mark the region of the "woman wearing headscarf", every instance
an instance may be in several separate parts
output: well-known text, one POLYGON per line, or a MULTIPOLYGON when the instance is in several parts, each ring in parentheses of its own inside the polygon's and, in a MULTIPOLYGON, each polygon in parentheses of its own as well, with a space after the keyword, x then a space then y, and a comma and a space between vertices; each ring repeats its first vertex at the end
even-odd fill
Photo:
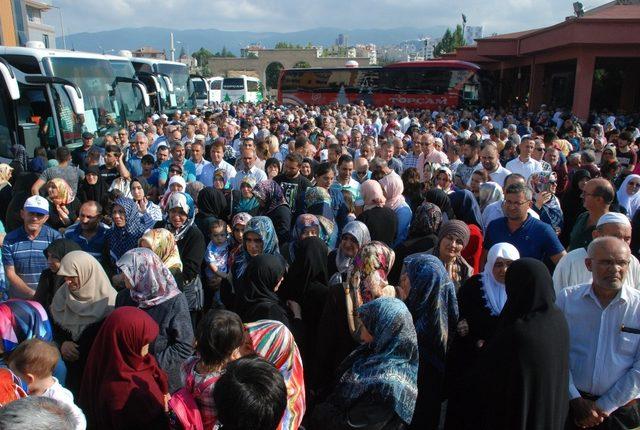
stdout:
POLYGON ((341 363, 339 380, 327 400, 316 407, 311 420, 313 429, 397 429, 402 428, 412 422, 418 391, 417 383, 418 365, 418 343, 410 312, 399 299, 385 297, 376 299, 358 308, 357 312, 365 329, 362 334, 363 344, 341 363))
POLYGON ((457 291, 463 283, 473 275, 473 269, 462 255, 463 249, 468 245, 470 237, 470 232, 469 228, 464 222, 457 220, 453 220, 442 224, 438 236, 437 245, 426 253, 436 256, 443 264, 451 280, 455 286, 457 291))
POLYGON ((228 220, 229 213, 227 201, 225 195, 221 190, 211 187, 205 187, 199 192, 196 200, 198 211, 195 216, 195 223, 198 227, 205 238, 208 238, 210 234, 210 223, 218 219, 228 220))
POLYGON ((337 284, 346 281, 347 272, 353 259, 363 245, 368 244, 371 240, 367 226, 363 223, 359 221, 352 221, 345 226, 342 232, 340 243, 337 248, 329 253, 328 258, 328 267, 329 285, 337 284))
POLYGON ((7 209, 13 195, 13 187, 10 181, 12 177, 13 168, 7 164, 3 163, 0 163, 0 221, 6 225, 6 219, 7 209))
POLYGON ((489 205, 495 202, 502 201, 504 198, 502 187, 498 184, 494 182, 489 181, 480 185, 479 190, 479 205, 481 212, 489 205))
POLYGON ((132 179, 130 185, 131 197, 137 205, 141 217, 146 213, 155 221, 162 221, 162 211, 159 205, 156 204, 147 198, 147 196, 151 190, 151 186, 146 179, 140 176, 132 179))
POLYGON ((382 178, 379 182, 383 190, 386 200, 385 207, 392 209, 396 215, 397 223, 397 231, 393 246, 394 247, 403 242, 408 236, 409 229, 412 218, 412 212, 402 193, 404 189, 402 181, 399 175, 392 173, 382 178))
POLYGON ((159 330, 158 336, 151 346, 150 351, 168 376, 170 392, 174 392, 182 386, 180 378, 180 368, 182 364, 193 352, 194 335, 189 312, 188 304, 185 295, 181 293, 168 269, 162 261, 152 250, 145 248, 136 248, 124 254, 117 263, 124 276, 126 289, 119 292, 116 298, 116 307, 129 306, 137 307, 147 313, 158 324, 159 330))
POLYGON ((413 318, 418 340, 420 367, 418 374, 418 387, 419 391, 416 407, 416 412, 410 427, 415 429, 438 428, 441 406, 444 395, 445 364, 458 319, 458 310, 455 289, 442 263, 432 255, 417 254, 407 258, 404 263, 398 295, 403 298, 413 318))
POLYGON ((166 190, 160 201, 160 206, 163 211, 167 211, 167 208, 166 208, 168 200, 173 193, 178 192, 186 193, 186 182, 184 178, 180 175, 175 175, 170 177, 167 186, 166 190))
POLYGON ((542 262, 529 258, 522 258, 512 264, 507 271, 505 281, 507 300, 501 312, 497 331, 484 347, 473 370, 464 387, 464 395, 467 400, 465 414, 466 428, 499 430, 530 429, 563 430, 568 411, 569 355, 569 336, 567 324, 562 311, 556 306, 552 280, 547 268, 542 262))
POLYGON ((182 272, 183 266, 179 251, 173 234, 166 229, 162 228, 148 230, 142 237, 139 242, 139 246, 152 250, 161 260, 173 277, 180 291, 184 290, 184 277, 182 272))
POLYGON ((115 304, 116 293, 100 263, 89 254, 83 251, 72 251, 62 259, 58 275, 64 277, 66 281, 56 293, 49 309, 54 332, 54 340, 60 348, 62 357, 67 365, 67 388, 77 395, 85 365, 91 346, 100 327, 106 317, 112 310, 115 304))
POLYGON ((206 247, 205 239, 199 229, 194 223, 195 206, 191 197, 187 194, 179 192, 173 192, 167 201, 166 208, 168 214, 166 222, 157 223, 155 228, 164 228, 173 234, 183 266, 182 273, 184 279, 183 290, 188 303, 194 325, 196 321, 197 313, 202 310, 204 303, 203 288, 200 275, 206 247))
POLYGON ((107 319, 98 333, 90 354, 83 380, 79 402, 86 415, 88 428, 98 430, 133 429, 169 429, 166 412, 166 404, 169 393, 166 375, 150 352, 150 345, 157 339, 159 331, 158 326, 151 317, 141 310, 127 306, 115 310, 107 319))
MULTIPOLYGON (((582 190, 587 181, 592 178, 587 170, 582 169, 574 172, 571 179, 569 188, 564 193, 560 201, 561 208, 563 215, 563 221, 566 226, 574 226, 579 215, 587 210, 583 207, 582 190)), ((559 237, 562 244, 566 247, 569 243, 571 228, 564 228, 559 237)))
POLYGON ((36 291, 32 299, 41 304, 44 308, 48 309, 52 301, 55 294, 65 281, 63 277, 58 275, 58 271, 60 267, 61 261, 69 252, 81 250, 81 248, 76 242, 66 239, 57 239, 50 244, 43 252, 47 259, 48 264, 48 268, 44 270, 41 274, 36 291))
POLYGON ((471 191, 464 189, 466 190, 459 190, 449 194, 452 209, 456 219, 460 220, 469 225, 473 224, 482 229, 482 217, 479 205, 471 191))
POLYGON ((625 210, 628 218, 633 220, 633 216, 640 205, 640 175, 632 174, 625 178, 617 192, 618 205, 625 210))
POLYGON ((48 194, 49 206, 49 217, 46 224, 57 230, 66 228, 73 223, 77 219, 80 206, 80 201, 76 197, 74 192, 64 179, 58 178, 53 178, 46 185, 46 189, 48 194))
POLYGON ((334 212, 332 209, 332 198, 328 191, 322 187, 308 187, 305 193, 305 205, 308 214, 316 216, 320 224, 320 236, 323 237, 329 249, 334 249, 336 245, 338 237, 338 229, 334 217, 334 212))
POLYGON ((367 226, 372 240, 383 242, 389 247, 393 247, 398 230, 398 219, 393 209, 385 206, 386 200, 383 190, 379 182, 374 180, 368 180, 361 184, 360 192, 364 203, 363 212, 356 218, 367 226))
POLYGON ((548 224, 553 227, 556 234, 560 234, 564 226, 563 214, 559 199, 557 198, 556 193, 558 182, 556 172, 543 171, 534 173, 530 176, 527 182, 529 187, 533 192, 533 197, 534 203, 531 208, 540 215, 540 220, 548 224))
POLYGON ((296 430, 300 427, 306 408, 304 372, 300 353, 293 336, 284 324, 276 321, 263 320, 252 323, 244 324, 251 344, 246 345, 247 352, 254 353, 274 365, 283 377, 287 390, 287 406, 277 430, 296 430))
POLYGON ((283 260, 280 256, 267 254, 255 256, 249 263, 241 280, 236 286, 236 309, 243 322, 254 322, 260 320, 276 320, 292 329, 291 319, 287 310, 280 300, 277 292, 284 278, 286 268, 283 260))
POLYGON ((231 214, 232 216, 238 213, 244 212, 256 217, 260 211, 260 200, 253 194, 253 190, 256 184, 256 180, 252 177, 246 176, 241 181, 239 191, 235 190, 232 191, 231 197, 232 205, 231 203, 232 210, 231 214))
POLYGON ((84 178, 80 182, 78 186, 78 196, 81 202, 83 203, 87 201, 95 201, 103 205, 108 192, 108 187, 105 182, 100 173, 99 166, 88 166, 86 169, 84 178))
POLYGON ((336 376, 336 372, 342 360, 356 348, 360 341, 361 322, 357 317, 356 309, 363 304, 381 296, 395 297, 396 293, 394 287, 388 284, 387 277, 395 258, 394 252, 382 242, 373 241, 361 247, 352 261, 347 273, 347 282, 331 285, 321 317, 318 332, 315 361, 317 365, 315 369, 311 369, 309 385, 316 387, 320 390, 325 389, 336 376))
POLYGON ((244 231, 248 222, 252 218, 249 214, 241 212, 233 216, 230 226, 232 230, 231 240, 229 248, 229 254, 227 266, 230 268, 234 266, 234 263, 237 257, 242 250, 244 231))
POLYGON ((449 197, 445 192, 438 188, 431 188, 425 195, 425 201, 434 204, 440 208, 444 222, 455 219, 455 217, 449 197))
MULTIPOLYGON (((7 359, 11 352, 21 343, 26 340, 35 338, 50 342, 54 339, 51 325, 47 314, 44 308, 38 302, 16 299, 11 299, 0 304, 0 368, 7 367, 7 359)), ((60 359, 52 375, 57 378, 61 384, 65 384, 66 372, 66 368, 62 359, 60 359)))
POLYGON ((108 272, 111 276, 116 273, 116 261, 129 250, 137 247, 138 243, 144 232, 153 226, 154 221, 146 212, 142 217, 139 215, 138 206, 132 199, 124 197, 118 197, 115 200, 111 213, 113 224, 106 234, 106 238, 102 261, 110 263, 107 266, 108 272))
POLYGON ((269 179, 260 182, 255 185, 253 189, 253 194, 260 202, 260 215, 267 216, 272 220, 278 239, 280 243, 287 243, 290 239, 291 215, 291 209, 288 204, 282 189, 279 184, 274 181, 269 179))
POLYGON ((519 252, 513 245, 506 243, 499 243, 492 246, 487 255, 487 261, 483 272, 472 277, 460 288, 457 295, 460 314, 457 332, 447 365, 448 387, 450 394, 447 410, 447 429, 456 429, 461 426, 462 418, 466 412, 463 400, 459 396, 464 390, 466 376, 476 361, 485 343, 491 339, 495 333, 499 323, 499 317, 506 302, 505 276, 508 268, 512 263, 520 258, 519 252))
POLYGON ((392 285, 396 285, 399 281, 404 259, 408 256, 416 253, 425 252, 434 247, 438 240, 437 235, 442 223, 442 214, 437 205, 425 201, 416 210, 414 217, 410 226, 408 239, 394 248, 396 258, 393 267, 389 275, 389 281, 392 285))

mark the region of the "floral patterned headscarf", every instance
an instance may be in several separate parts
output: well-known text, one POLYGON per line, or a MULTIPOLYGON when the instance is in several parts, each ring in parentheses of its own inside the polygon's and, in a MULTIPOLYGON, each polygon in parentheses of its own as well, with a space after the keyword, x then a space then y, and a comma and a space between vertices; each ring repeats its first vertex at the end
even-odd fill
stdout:
POLYGON ((174 235, 166 229, 162 228, 148 230, 140 240, 140 242, 144 241, 149 245, 151 250, 156 254, 169 269, 177 268, 182 272, 183 266, 177 246, 174 235))
POLYGON ((62 201, 64 205, 70 204, 75 198, 74 192, 69 185, 64 179, 58 178, 54 178, 49 181, 49 184, 51 184, 57 189, 58 196, 62 201))
POLYGON ((386 283, 388 274, 395 260, 395 252, 383 243, 378 241, 373 241, 363 246, 362 246, 352 261, 348 277, 350 287, 356 292, 358 299, 358 306, 367 303, 383 294, 380 284, 386 283))

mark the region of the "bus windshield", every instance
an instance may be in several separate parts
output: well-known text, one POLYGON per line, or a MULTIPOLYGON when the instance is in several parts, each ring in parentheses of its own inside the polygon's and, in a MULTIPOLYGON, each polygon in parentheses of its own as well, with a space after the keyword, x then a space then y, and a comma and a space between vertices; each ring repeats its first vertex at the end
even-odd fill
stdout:
POLYGON ((224 78, 222 88, 225 90, 244 90, 245 88, 244 82, 244 78, 224 78))
MULTIPOLYGON (((126 121, 140 122, 144 120, 144 101, 141 92, 131 83, 122 82, 117 85, 117 90, 118 98, 121 102, 121 108, 124 112, 126 121)), ((135 78, 135 73, 134 68, 130 61, 124 60, 110 60, 111 66, 116 76, 118 77, 135 78)))
POLYGON ((197 99, 207 99, 207 88, 206 83, 204 80, 200 79, 195 79, 192 81, 193 83, 195 94, 197 99))
POLYGON ((190 81, 187 66, 185 65, 158 63, 157 68, 159 73, 168 75, 172 79, 176 98, 176 105, 179 110, 191 109, 194 107, 193 94, 193 90, 189 88, 190 81))
MULTIPOLYGON (((115 77, 109 61, 99 59, 49 57, 53 75, 69 80, 79 86, 82 92, 85 106, 84 121, 82 129, 96 134, 100 139, 108 133, 116 132, 118 128, 125 127, 126 124, 115 93, 112 87, 115 77)), ((81 136, 78 132, 68 133, 65 130, 64 134, 67 145, 81 144, 81 136)))

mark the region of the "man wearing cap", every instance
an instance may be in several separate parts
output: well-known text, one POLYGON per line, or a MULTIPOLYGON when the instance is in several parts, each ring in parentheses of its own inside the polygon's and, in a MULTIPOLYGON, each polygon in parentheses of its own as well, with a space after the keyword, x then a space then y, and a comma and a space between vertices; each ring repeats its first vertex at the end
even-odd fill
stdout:
POLYGON ((196 180, 196 169, 194 163, 185 158, 185 147, 183 142, 179 140, 173 140, 171 143, 171 149, 172 159, 166 161, 161 164, 159 168, 159 176, 158 180, 160 187, 164 187, 168 179, 169 167, 173 164, 182 165, 183 169, 182 175, 185 179, 186 182, 192 182, 196 180))
POLYGON ((191 146, 191 160, 195 166, 196 170, 196 179, 201 182, 201 178, 204 167, 211 163, 204 158, 205 144, 205 139, 204 135, 197 134, 193 143, 191 146))
MULTIPOLYGON (((558 292, 564 288, 575 285, 592 282, 592 276, 585 264, 585 260, 588 256, 586 247, 581 247, 571 251, 562 258, 558 263, 553 274, 554 289, 558 292)), ((597 223, 596 228, 592 233, 592 238, 603 237, 616 237, 629 245, 631 243, 632 227, 628 218, 624 215, 619 213, 610 212, 601 216, 597 223)), ((637 258, 631 255, 629 267, 629 271, 623 283, 630 288, 637 289, 640 285, 640 263, 637 258)))
POLYGON ((61 238, 60 233, 45 224, 48 219, 49 202, 39 195, 29 197, 25 202, 21 214, 24 224, 6 235, 2 248, 2 260, 9 283, 9 298, 31 299, 37 287, 41 272, 47 268, 47 259, 44 254, 44 250, 55 240, 61 238))
MULTIPOLYGON (((72 155, 72 160, 73 164, 84 170, 87 166, 85 165, 85 161, 90 150, 92 149, 94 140, 94 135, 88 131, 82 132, 82 137, 83 145, 73 150, 72 155)), ((102 155, 104 151, 99 147, 101 153, 102 155)))

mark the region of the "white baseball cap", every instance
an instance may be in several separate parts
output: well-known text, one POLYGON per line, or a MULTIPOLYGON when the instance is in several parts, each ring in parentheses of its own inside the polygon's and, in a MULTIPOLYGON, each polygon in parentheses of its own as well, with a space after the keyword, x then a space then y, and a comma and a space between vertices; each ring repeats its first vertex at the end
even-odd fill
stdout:
POLYGON ((47 215, 49 214, 49 204, 47 200, 39 195, 35 195, 28 198, 25 202, 23 208, 25 211, 47 215))

